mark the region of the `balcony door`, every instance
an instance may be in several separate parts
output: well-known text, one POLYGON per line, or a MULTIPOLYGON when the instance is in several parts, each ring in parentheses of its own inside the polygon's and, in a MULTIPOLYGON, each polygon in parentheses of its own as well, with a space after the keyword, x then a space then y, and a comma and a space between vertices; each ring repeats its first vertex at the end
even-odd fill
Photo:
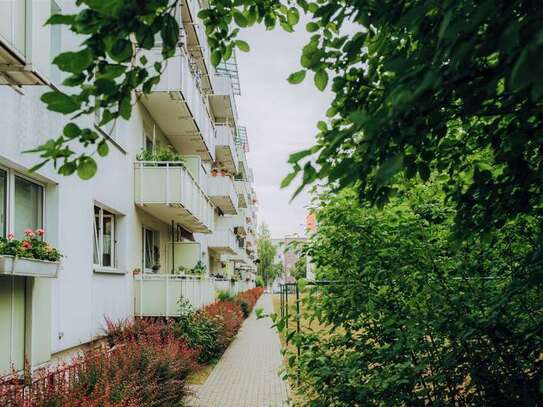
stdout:
POLYGON ((143 260, 142 258, 144 273, 157 273, 160 268, 160 236, 159 232, 143 227, 143 232, 143 260))

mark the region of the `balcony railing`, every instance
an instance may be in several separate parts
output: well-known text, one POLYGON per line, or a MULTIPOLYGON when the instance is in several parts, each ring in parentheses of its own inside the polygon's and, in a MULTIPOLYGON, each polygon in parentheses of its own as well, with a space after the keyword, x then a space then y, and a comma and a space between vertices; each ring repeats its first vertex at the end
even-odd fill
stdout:
POLYGON ((222 176, 218 175, 216 176, 208 176, 207 193, 212 202, 225 214, 234 215, 238 213, 238 197, 232 179, 228 176, 222 176))
POLYGON ((238 164, 237 149, 234 140, 234 132, 233 127, 221 125, 216 125, 216 160, 221 163, 222 166, 232 173, 238 173, 238 164))
POLYGON ((167 223, 173 221, 182 225, 192 232, 209 233, 213 230, 214 211, 213 206, 198 183, 186 168, 178 163, 170 162, 157 162, 141 161, 135 163, 135 203, 150 214, 167 223))
POLYGON ((231 123, 235 125, 238 121, 238 116, 235 98, 231 78, 227 75, 215 75, 213 78, 213 94, 210 95, 210 101, 216 120, 223 122, 231 123))
POLYGON ((234 234, 232 230, 228 229, 216 229, 210 236, 209 234, 207 241, 209 249, 210 249, 222 254, 235 254, 236 252, 237 242, 234 234))
MULTIPOLYGON (((199 83, 201 79, 194 74, 184 50, 180 47, 176 51, 175 56, 169 59, 159 82, 152 93, 141 98, 143 103, 174 146, 186 154, 198 154, 204 159, 215 160, 215 130, 208 107, 201 92, 199 83)), ((150 63, 162 60, 161 50, 157 48, 145 53, 150 63)))
POLYGON ((134 286, 135 300, 135 316, 158 316, 171 317, 180 316, 179 300, 183 298, 189 301, 193 308, 198 309, 215 301, 215 292, 227 286, 233 295, 254 287, 254 283, 240 282, 236 282, 236 284, 226 284, 221 281, 206 277, 201 278, 167 274, 145 274, 135 276, 134 286))
POLYGON ((248 182, 244 180, 235 180, 235 189, 238 195, 239 203, 239 207, 243 208, 247 208, 249 205, 249 194, 250 192, 248 182))

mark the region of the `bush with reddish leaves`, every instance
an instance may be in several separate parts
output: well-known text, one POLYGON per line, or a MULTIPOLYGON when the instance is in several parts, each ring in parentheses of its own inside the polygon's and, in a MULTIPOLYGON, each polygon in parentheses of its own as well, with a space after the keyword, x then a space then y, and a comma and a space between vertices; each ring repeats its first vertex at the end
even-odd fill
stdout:
MULTIPOLYGON (((171 333, 166 336, 150 335, 128 340, 110 349, 101 349, 88 352, 76 358, 70 363, 51 370, 42 370, 36 373, 29 387, 23 382, 3 387, 6 393, 2 395, 3 402, 12 406, 54 407, 71 406, 91 407, 106 406, 150 406, 180 405, 189 392, 186 381, 188 374, 197 368, 196 358, 197 352, 186 345, 184 341, 176 338, 171 333)), ((3 388, 0 384, 0 395, 3 388)))
POLYGON ((188 375, 199 367, 198 362, 204 363, 218 358, 232 341, 241 327, 244 317, 240 301, 246 303, 250 313, 263 290, 258 288, 241 293, 232 300, 216 302, 197 311, 192 311, 177 320, 159 320, 143 319, 114 321, 106 320, 106 332, 107 346, 82 354, 71 362, 52 369, 45 369, 35 372, 31 380, 26 381, 17 377, 0 380, 0 398, 6 406, 43 407, 58 407, 73 406, 84 407, 121 406, 125 407, 148 406, 166 406, 181 405, 188 392, 186 380, 188 375))

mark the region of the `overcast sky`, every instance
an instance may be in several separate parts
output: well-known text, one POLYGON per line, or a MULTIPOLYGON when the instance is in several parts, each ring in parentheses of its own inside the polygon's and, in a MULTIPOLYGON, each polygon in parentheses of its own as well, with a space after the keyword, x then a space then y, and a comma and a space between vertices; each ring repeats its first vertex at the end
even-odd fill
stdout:
POLYGON ((296 233, 303 234, 307 205, 310 199, 306 193, 299 195, 294 201, 290 201, 295 185, 286 189, 280 189, 281 180, 291 171, 287 162, 289 154, 313 145, 315 136, 317 132, 316 123, 323 118, 332 98, 330 92, 320 92, 313 86, 313 76, 309 74, 303 83, 298 85, 290 85, 286 79, 290 73, 301 69, 299 62, 302 48, 307 42, 308 36, 301 23, 295 33, 287 33, 280 29, 266 31, 261 26, 243 31, 241 37, 249 43, 252 49, 249 53, 237 52, 242 96, 238 100, 240 124, 247 126, 250 150, 248 157, 249 164, 254 170, 256 190, 259 202, 258 219, 269 226, 273 237, 281 237, 287 234, 296 233))

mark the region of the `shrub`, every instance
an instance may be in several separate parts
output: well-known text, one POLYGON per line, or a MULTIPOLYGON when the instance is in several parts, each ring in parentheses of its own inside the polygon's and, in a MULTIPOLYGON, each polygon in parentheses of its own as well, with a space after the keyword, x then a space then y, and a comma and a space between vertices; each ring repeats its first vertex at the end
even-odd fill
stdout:
POLYGON ((239 305, 242 312, 244 318, 248 318, 248 315, 249 317, 251 311, 250 306, 248 302, 242 299, 237 299, 236 301, 239 305))
POLYGON ((217 293, 217 297, 218 301, 231 301, 233 298, 229 291, 227 290, 218 290, 217 293))
POLYGON ((264 281, 262 277, 261 276, 257 276, 256 279, 256 287, 264 287, 264 281))

